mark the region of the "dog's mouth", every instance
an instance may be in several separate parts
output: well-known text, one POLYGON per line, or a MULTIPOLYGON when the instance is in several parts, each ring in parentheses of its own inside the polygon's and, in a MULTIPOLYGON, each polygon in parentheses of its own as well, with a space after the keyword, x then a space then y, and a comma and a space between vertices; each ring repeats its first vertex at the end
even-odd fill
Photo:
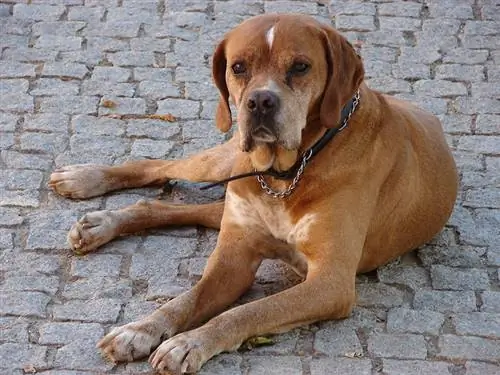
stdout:
POLYGON ((276 134, 271 130, 268 128, 263 126, 259 126, 251 132, 251 137, 255 144, 256 143, 270 143, 272 144, 277 142, 278 138, 276 134))
POLYGON ((289 170, 296 162, 298 158, 298 150, 296 149, 289 150, 277 143, 260 143, 260 142, 255 145, 250 152, 250 157, 253 167, 258 171, 268 171, 271 167, 278 172, 283 172, 289 170))
POLYGON ((283 140, 280 140, 274 126, 269 126, 258 124, 243 132, 241 140, 242 140, 241 149, 249 154, 254 169, 258 171, 266 171, 272 168, 279 172, 288 171, 296 162, 298 157, 298 153, 297 149, 290 149, 285 147, 283 140))

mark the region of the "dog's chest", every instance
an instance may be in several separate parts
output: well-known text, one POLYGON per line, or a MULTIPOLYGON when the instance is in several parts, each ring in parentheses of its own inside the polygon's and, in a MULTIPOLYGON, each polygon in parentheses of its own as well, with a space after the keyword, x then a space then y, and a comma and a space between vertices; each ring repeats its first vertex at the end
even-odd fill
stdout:
POLYGON ((266 232, 270 234, 275 238, 293 245, 307 237, 310 226, 314 221, 314 213, 308 213, 294 223, 284 204, 278 201, 271 203, 262 200, 258 197, 252 196, 243 198, 227 190, 226 197, 226 205, 228 205, 228 212, 231 216, 231 220, 242 226, 253 228, 259 232, 266 232))

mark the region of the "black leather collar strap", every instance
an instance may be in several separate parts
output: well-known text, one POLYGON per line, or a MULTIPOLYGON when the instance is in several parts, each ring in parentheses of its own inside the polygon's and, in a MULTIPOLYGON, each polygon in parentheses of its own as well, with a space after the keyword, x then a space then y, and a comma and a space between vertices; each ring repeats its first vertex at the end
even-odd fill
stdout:
POLYGON ((223 180, 200 187, 200 190, 204 190, 212 188, 218 185, 224 184, 234 180, 255 176, 269 176, 283 180, 293 179, 295 177, 305 155, 308 155, 307 159, 309 160, 319 153, 328 143, 332 138, 346 127, 349 119, 359 103, 359 92, 356 92, 355 96, 350 99, 343 108, 341 112, 340 126, 336 128, 332 128, 326 131, 324 135, 310 148, 304 152, 302 157, 300 157, 297 161, 289 170, 281 172, 276 171, 272 168, 266 171, 257 171, 245 173, 233 176, 223 180))

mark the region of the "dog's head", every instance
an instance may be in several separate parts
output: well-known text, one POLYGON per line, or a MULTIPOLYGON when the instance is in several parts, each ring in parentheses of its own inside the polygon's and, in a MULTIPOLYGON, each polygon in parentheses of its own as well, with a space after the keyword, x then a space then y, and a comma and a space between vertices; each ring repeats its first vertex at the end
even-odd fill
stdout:
POLYGON ((321 24, 309 16, 268 14, 251 18, 228 33, 216 49, 213 59, 213 76, 220 93, 220 101, 216 114, 216 125, 224 132, 232 126, 229 97, 237 107, 241 150, 250 153, 252 163, 257 170, 266 170, 273 166, 278 170, 287 170, 296 162, 302 139, 302 132, 309 120, 318 119, 324 127, 330 128, 338 124, 342 107, 351 97, 359 86, 364 76, 361 60, 347 40, 331 27, 321 24))

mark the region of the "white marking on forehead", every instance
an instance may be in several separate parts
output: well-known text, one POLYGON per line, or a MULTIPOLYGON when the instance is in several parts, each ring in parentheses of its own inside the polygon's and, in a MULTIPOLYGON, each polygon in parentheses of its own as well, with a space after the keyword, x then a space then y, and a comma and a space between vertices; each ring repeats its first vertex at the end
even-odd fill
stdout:
POLYGON ((272 45, 274 40, 275 28, 275 26, 272 26, 266 33, 266 39, 270 50, 272 49, 272 45))

